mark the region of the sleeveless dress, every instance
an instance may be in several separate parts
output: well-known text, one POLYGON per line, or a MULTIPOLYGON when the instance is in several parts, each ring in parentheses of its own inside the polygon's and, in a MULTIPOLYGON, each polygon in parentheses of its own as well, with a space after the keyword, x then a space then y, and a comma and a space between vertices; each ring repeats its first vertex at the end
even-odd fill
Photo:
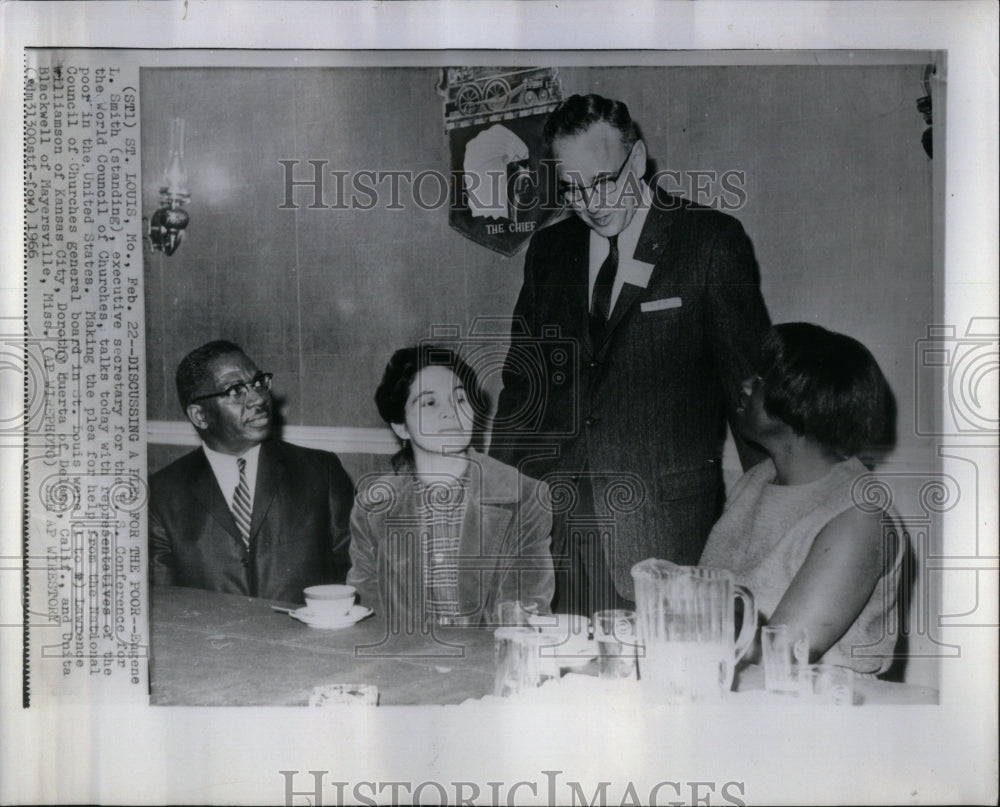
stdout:
MULTIPOLYGON (((761 620, 768 621, 804 562, 818 533, 835 517, 855 506, 851 493, 856 478, 869 472, 860 461, 853 457, 834 466, 825 477, 805 485, 775 485, 776 469, 770 458, 752 468, 736 483, 725 511, 711 531, 699 565, 729 569, 738 582, 752 591, 761 620)), ((857 619, 819 661, 853 668, 858 673, 876 674, 884 672, 892 663, 892 652, 898 632, 897 593, 904 546, 902 533, 886 513, 883 519, 883 573, 857 619)))

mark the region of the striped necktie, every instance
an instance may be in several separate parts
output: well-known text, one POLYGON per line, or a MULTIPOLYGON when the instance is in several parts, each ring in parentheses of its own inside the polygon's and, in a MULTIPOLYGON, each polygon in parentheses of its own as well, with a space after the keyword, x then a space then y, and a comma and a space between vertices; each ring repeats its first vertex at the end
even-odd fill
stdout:
POLYGON ((233 496, 232 511, 238 528, 245 545, 249 548, 252 509, 250 499, 249 488, 246 477, 246 458, 238 458, 237 463, 239 471, 239 480, 233 496))

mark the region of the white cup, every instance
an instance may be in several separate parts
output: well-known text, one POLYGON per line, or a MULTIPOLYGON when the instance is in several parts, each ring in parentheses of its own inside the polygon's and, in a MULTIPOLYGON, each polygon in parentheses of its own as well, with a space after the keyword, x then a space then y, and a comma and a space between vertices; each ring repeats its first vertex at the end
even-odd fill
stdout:
POLYGON ((352 586, 335 584, 306 587, 304 591, 306 605, 316 616, 333 618, 346 616, 354 605, 356 589, 352 586))

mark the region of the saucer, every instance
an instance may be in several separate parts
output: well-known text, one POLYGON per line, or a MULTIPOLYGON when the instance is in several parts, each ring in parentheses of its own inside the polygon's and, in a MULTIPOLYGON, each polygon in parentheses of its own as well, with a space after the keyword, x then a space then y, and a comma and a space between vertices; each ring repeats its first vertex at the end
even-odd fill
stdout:
POLYGON ((306 624, 310 627, 322 629, 338 629, 350 626, 365 618, 373 613, 371 608, 355 605, 345 615, 337 617, 323 616, 312 611, 307 607, 290 612, 290 616, 306 624))

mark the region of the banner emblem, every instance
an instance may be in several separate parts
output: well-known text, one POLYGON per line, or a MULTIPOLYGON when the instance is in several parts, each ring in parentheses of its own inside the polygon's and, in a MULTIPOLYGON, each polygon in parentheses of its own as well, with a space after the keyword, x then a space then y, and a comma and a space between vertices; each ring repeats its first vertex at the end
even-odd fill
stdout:
POLYGON ((543 158, 542 133, 545 119, 563 98, 556 68, 444 67, 438 91, 445 98, 444 114, 451 155, 451 191, 450 226, 472 240, 506 256, 514 255, 560 209, 543 158))

